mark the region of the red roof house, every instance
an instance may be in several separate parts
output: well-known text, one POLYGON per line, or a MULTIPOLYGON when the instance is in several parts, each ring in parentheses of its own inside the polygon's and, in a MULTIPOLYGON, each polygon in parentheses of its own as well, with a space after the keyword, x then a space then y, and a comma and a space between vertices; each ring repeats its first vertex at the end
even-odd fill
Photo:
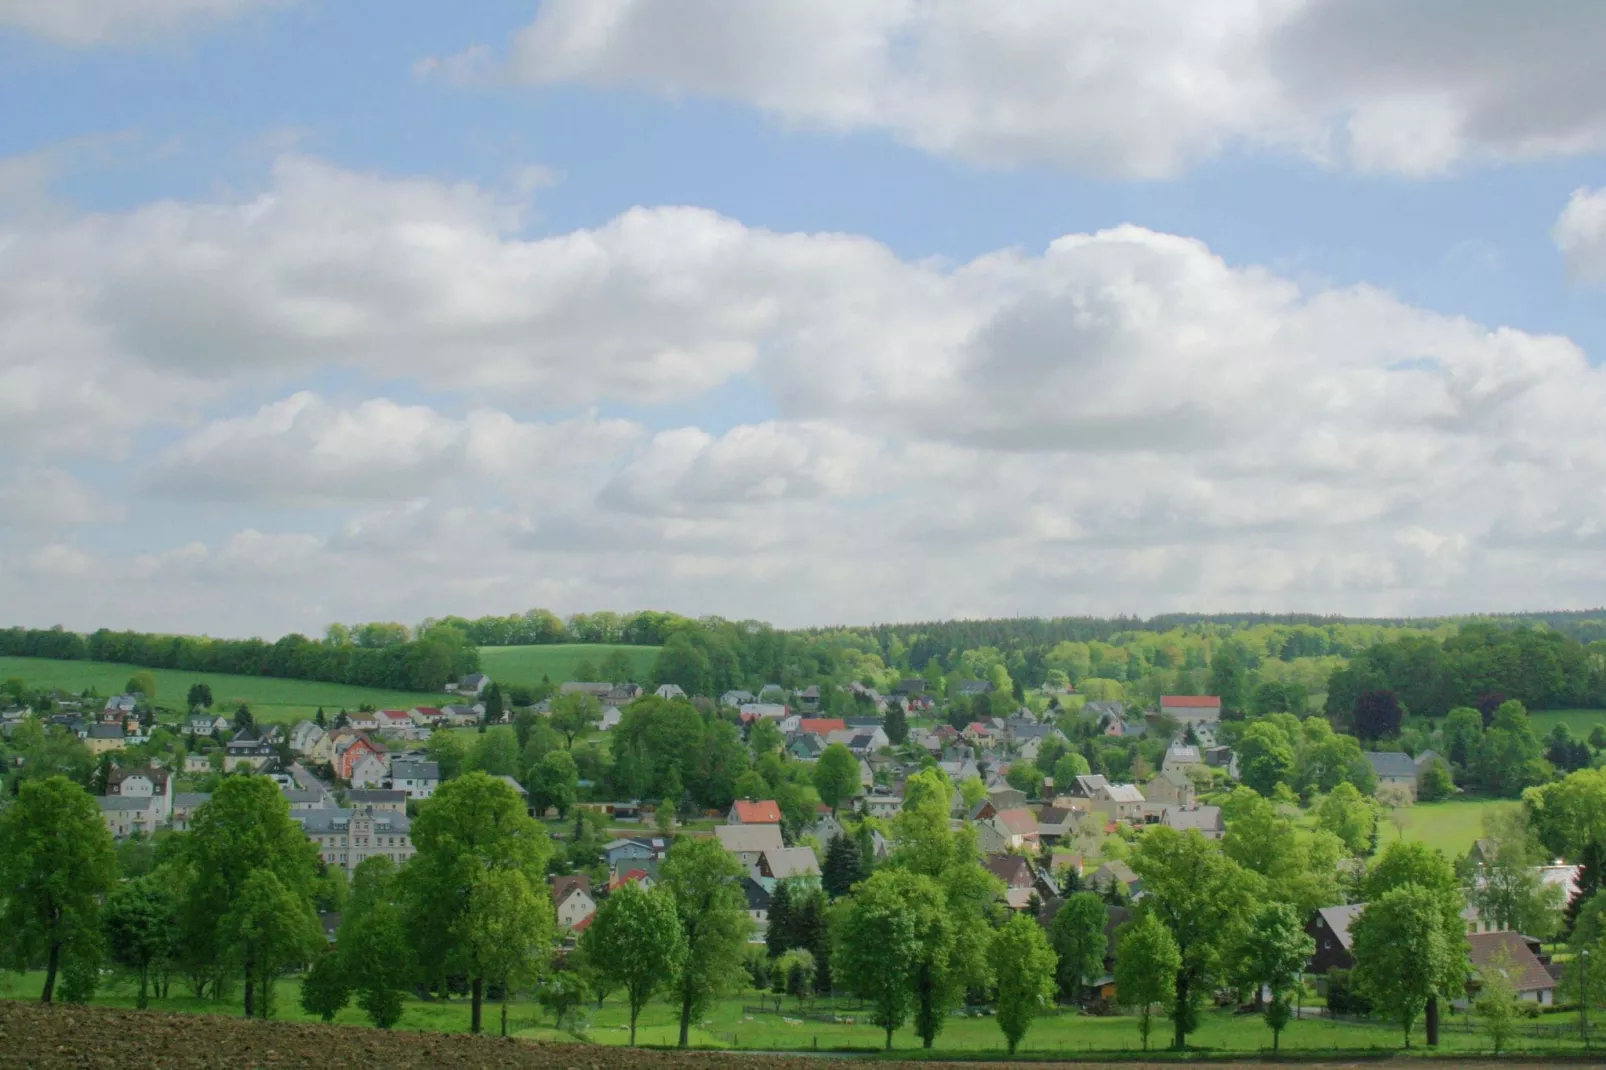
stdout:
POLYGON ((834 731, 845 731, 847 727, 845 721, 841 718, 804 718, 800 720, 799 728, 800 732, 818 735, 823 737, 834 731))
POLYGON ((728 823, 745 825, 762 824, 780 825, 782 819, 778 804, 772 800, 735 800, 727 818, 728 823))

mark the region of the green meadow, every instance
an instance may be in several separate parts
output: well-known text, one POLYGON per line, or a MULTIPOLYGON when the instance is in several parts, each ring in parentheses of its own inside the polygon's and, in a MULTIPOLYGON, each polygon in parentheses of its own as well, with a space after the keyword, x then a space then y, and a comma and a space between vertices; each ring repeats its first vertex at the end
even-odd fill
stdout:
POLYGON ((630 658, 635 681, 642 682, 650 678, 660 647, 598 644, 555 644, 480 648, 482 670, 494 680, 504 685, 512 684, 537 685, 545 677, 555 684, 575 679, 582 663, 588 662, 597 667, 613 650, 623 651, 630 658))

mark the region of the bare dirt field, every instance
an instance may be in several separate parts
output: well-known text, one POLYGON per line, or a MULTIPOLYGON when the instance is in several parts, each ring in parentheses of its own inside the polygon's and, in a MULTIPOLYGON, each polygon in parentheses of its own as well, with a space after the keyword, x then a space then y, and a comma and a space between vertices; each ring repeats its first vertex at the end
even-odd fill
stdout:
MULTIPOLYGON (((542 1045, 484 1037, 381 1031, 356 1027, 253 1021, 196 1015, 177 1015, 106 1008, 57 1006, 5 1001, 0 1002, 0 1068, 72 1068, 78 1070, 279 1070, 340 1067, 344 1070, 685 1070, 842 1070, 849 1066, 865 1067, 867 1060, 739 1054, 650 1052, 577 1045, 542 1045)), ((1419 1060, 1299 1062, 1299 1066, 1384 1068, 1424 1066, 1419 1060)), ((1533 1062, 1452 1062, 1440 1059, 1437 1064, 1470 1069, 1545 1065, 1533 1062)), ((1138 1070, 1189 1065, 1177 1060, 1151 1063, 1123 1062, 1118 1065, 1138 1070)), ((1214 1061, 1200 1065, 1247 1070, 1268 1064, 1214 1061)), ((936 1065, 962 1070, 982 1064, 945 1062, 936 1065)), ((1032 1062, 1021 1066, 1111 1065, 1032 1062)), ((874 1061, 874 1065, 913 1067, 919 1063, 874 1061)), ((1010 1064, 984 1063, 994 1070, 1010 1064)))

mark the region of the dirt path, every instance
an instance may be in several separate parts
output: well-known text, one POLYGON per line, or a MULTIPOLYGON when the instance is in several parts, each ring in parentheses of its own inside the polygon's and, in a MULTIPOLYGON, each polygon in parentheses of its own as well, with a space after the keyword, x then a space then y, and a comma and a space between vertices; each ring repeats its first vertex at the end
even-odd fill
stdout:
MULTIPOLYGON (((200 1015, 180 1015, 90 1007, 45 1006, 0 1000, 0 1068, 95 1070, 384 1070, 762 1070, 863 1070, 864 1066, 911 1067, 934 1064, 751 1054, 640 1052, 598 1046, 540 1045, 485 1037, 380 1031, 358 1027, 266 1022, 200 1015)), ((1334 1068, 1349 1066, 1371 1070, 1425 1066, 1414 1059, 1292 1063, 1296 1066, 1334 1068)), ((1189 1063, 1033 1063, 1020 1067, 1120 1066, 1129 1070, 1157 1070, 1189 1063)), ((1440 1060, 1437 1065, 1467 1070, 1506 1070, 1543 1064, 1487 1061, 1456 1063, 1440 1060)), ((1225 1070, 1254 1070, 1267 1064, 1241 1062, 1200 1063, 1225 1070)), ((935 1065, 961 1070, 982 1066, 997 1070, 1010 1064, 943 1062, 935 1065)))

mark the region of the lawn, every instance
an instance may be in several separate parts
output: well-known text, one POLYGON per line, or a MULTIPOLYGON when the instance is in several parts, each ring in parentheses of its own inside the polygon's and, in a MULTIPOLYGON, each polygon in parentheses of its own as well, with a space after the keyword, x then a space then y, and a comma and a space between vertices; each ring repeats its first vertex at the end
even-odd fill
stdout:
POLYGON ((19 677, 32 687, 53 687, 74 692, 93 687, 103 696, 118 694, 136 671, 151 671, 157 680, 157 695, 152 697, 159 708, 182 709, 190 685, 199 682, 210 686, 216 707, 229 713, 242 702, 250 706, 258 722, 291 722, 311 718, 321 705, 331 718, 341 707, 354 710, 366 703, 377 708, 409 708, 422 704, 439 704, 447 699, 445 695, 377 689, 322 682, 157 669, 142 670, 138 667, 115 663, 12 657, 0 657, 0 679, 19 677))
POLYGON ((554 685, 576 679, 578 667, 587 660, 596 666, 614 650, 623 650, 631 660, 635 681, 645 681, 650 676, 660 647, 595 644, 556 644, 480 648, 481 667, 493 680, 505 684, 537 685, 545 675, 554 685))
POLYGON ((1452 858, 1465 854, 1475 840, 1482 835, 1482 822, 1485 814, 1515 807, 1521 804, 1511 800, 1466 799, 1434 803, 1419 803, 1399 811, 1404 829, 1398 831, 1388 819, 1383 822, 1379 834, 1379 842, 1382 847, 1397 838, 1428 843, 1452 858))
MULTIPOLYGON (((796 1000, 785 999, 782 1013, 747 1014, 762 999, 757 992, 724 999, 692 1030, 691 1041, 696 1046, 770 1051, 848 1049, 881 1050, 885 1036, 849 999, 837 1004, 839 1022, 807 1021, 798 1016, 796 1000)), ((1072 1013, 1038 1019, 1021 1048, 1028 1053, 1135 1052, 1141 1045, 1136 1019, 1129 1016, 1091 1017, 1072 1013)), ((1401 1031, 1387 1022, 1361 1024, 1302 1019, 1289 1025, 1281 1045, 1296 1050, 1396 1049, 1401 1031)), ((1270 1033, 1259 1017, 1209 1009, 1192 1041, 1196 1047, 1252 1053, 1270 1045, 1270 1033)), ((933 1053, 1001 1054, 1003 1040, 993 1017, 949 1017, 933 1053)), ((451 1033, 468 1031, 470 1012, 466 997, 446 1002, 427 1002, 408 998, 397 1029, 451 1033)), ((584 1038, 600 1045, 622 1045, 628 1042, 628 1014, 620 996, 614 995, 599 1009, 591 1003, 584 1013, 588 1020, 584 1038)), ((575 1038, 554 1028, 551 1015, 532 1001, 518 999, 509 1003, 509 1032, 524 1038, 564 1042, 575 1038)), ((656 999, 645 1008, 638 1024, 638 1044, 671 1047, 678 1041, 678 1006, 656 999)), ((231 1002, 222 1004, 194 999, 175 980, 171 999, 150 1001, 152 1010, 239 1015, 238 992, 231 1002)), ((298 1006, 299 981, 285 978, 276 985, 275 1016, 284 1021, 312 1021, 298 1006)), ((1458 1028, 1466 1019, 1449 1018, 1441 1048, 1467 1051, 1481 1047, 1482 1036, 1458 1028)), ((43 976, 35 971, 20 978, 8 974, 9 991, 0 986, 0 997, 35 999, 43 976)), ((130 983, 107 981, 94 1002, 106 1006, 133 1007, 134 993, 130 983)), ((918 1037, 907 1027, 894 1034, 894 1048, 910 1054, 921 1045, 918 1037)), ((484 1014, 485 1030, 494 1034, 500 1027, 500 1005, 487 1002, 484 1014)), ((366 1025, 365 1017, 353 1004, 336 1016, 338 1024, 366 1025)), ((1150 1043, 1164 1049, 1169 1039, 1165 1020, 1158 1020, 1150 1043)), ((1577 1043, 1572 1037, 1544 1040, 1547 1048, 1577 1043)), ((1571 1022, 1572 1018, 1546 1017, 1550 1026, 1571 1022)), ((810 1003, 804 1011, 817 1014, 826 1007, 810 1003)), ((1423 1039, 1420 1023, 1413 1036, 1419 1045, 1423 1039)))
POLYGON ((1606 724, 1606 710, 1594 709, 1568 709, 1564 710, 1550 710, 1532 711, 1529 716, 1535 732, 1543 738, 1548 736, 1556 724, 1566 724, 1574 739, 1587 740, 1592 729, 1598 724, 1606 724))

